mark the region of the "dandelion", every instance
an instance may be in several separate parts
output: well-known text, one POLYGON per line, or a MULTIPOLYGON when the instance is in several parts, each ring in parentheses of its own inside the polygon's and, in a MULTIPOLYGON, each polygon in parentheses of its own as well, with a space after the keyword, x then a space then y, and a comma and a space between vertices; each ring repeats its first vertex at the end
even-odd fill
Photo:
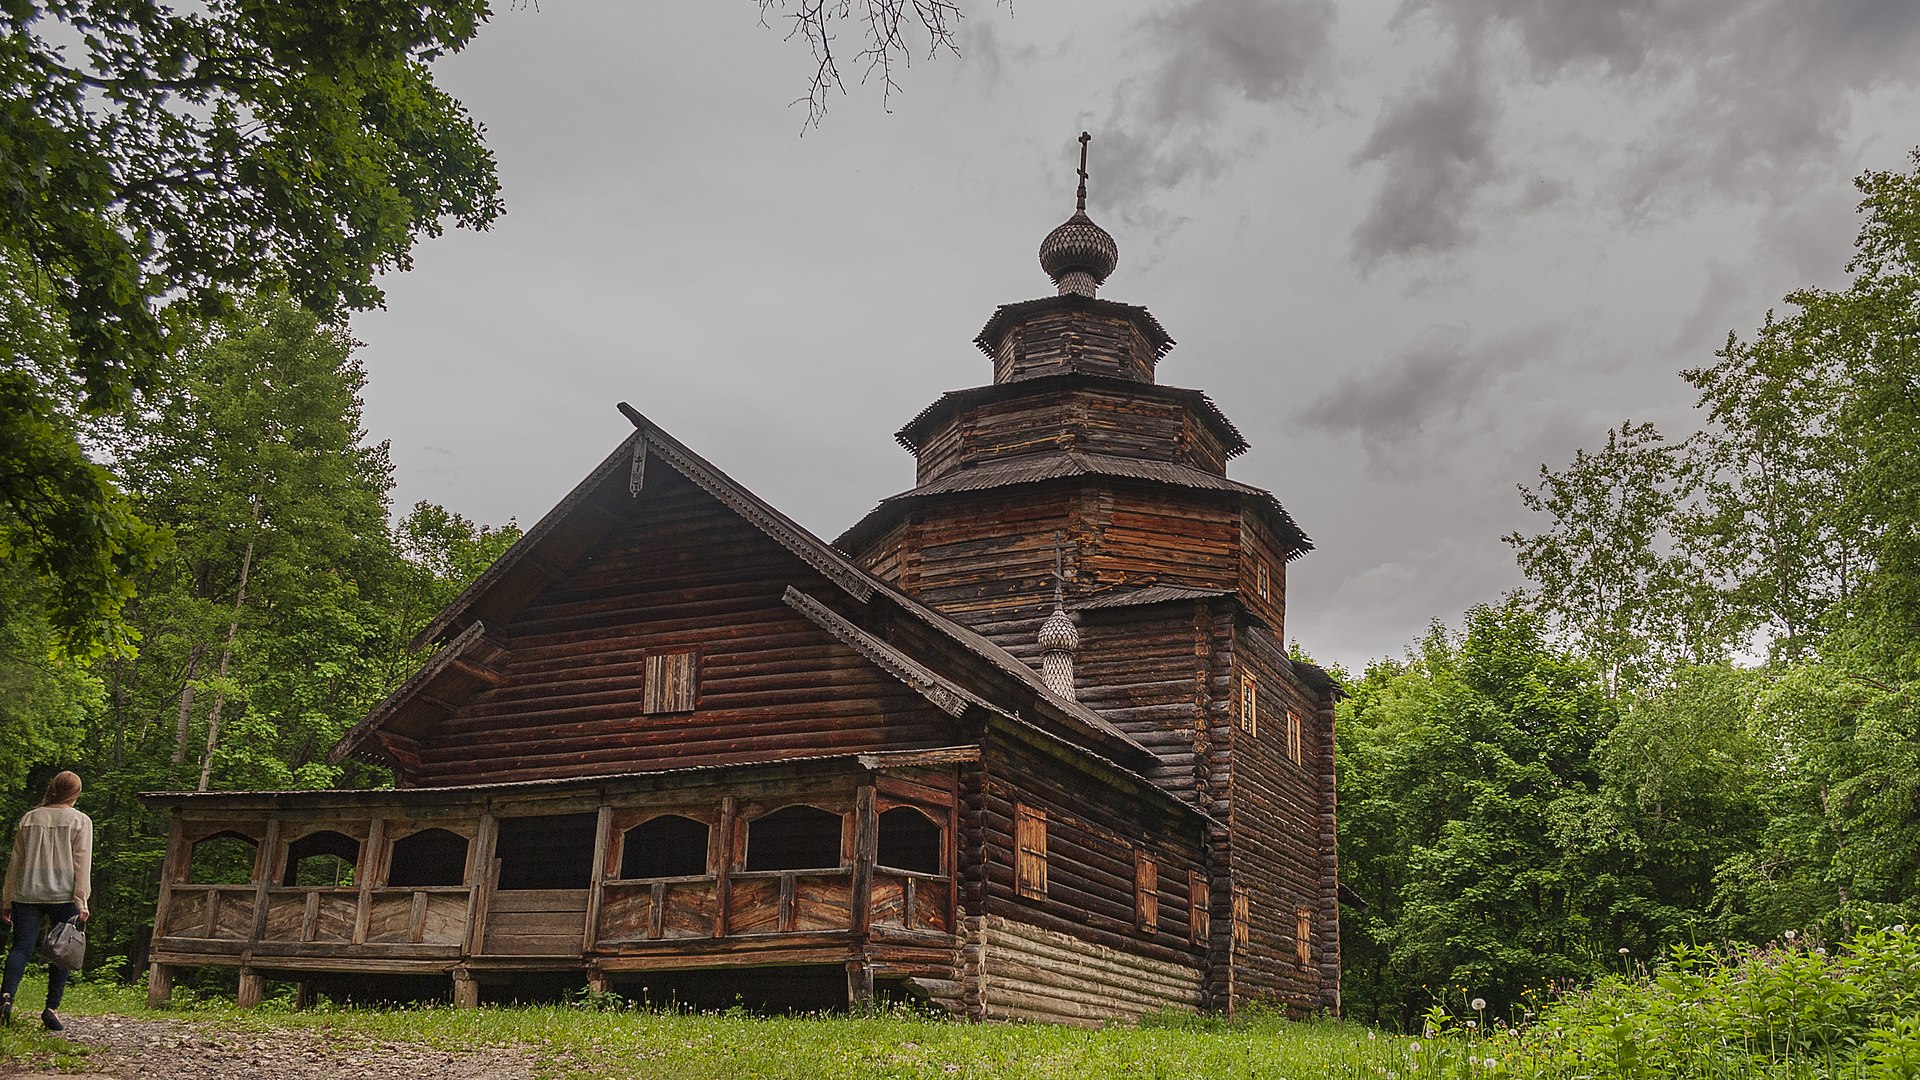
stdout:
POLYGON ((1417 1041, 1412 1041, 1409 1045, 1409 1051, 1415 1053, 1419 1052, 1421 1044, 1417 1041))
POLYGON ((1630 954, 1630 948, 1622 946, 1618 949, 1618 953, 1623 956, 1626 956, 1630 954))
POLYGON ((1485 1010, 1487 1004, 1484 998, 1476 997, 1470 1002, 1470 1008, 1475 1011, 1481 1011, 1485 1010))
POLYGON ((1367 1037, 1369 1041, 1373 1041, 1377 1040, 1377 1030, 1369 1028, 1367 1032, 1367 1037))
POLYGON ((1820 957, 1827 957, 1827 951, 1825 947, 1816 947, 1813 952, 1820 957))
POLYGON ((1785 931, 1783 935, 1784 939, 1790 942, 1794 941, 1797 937, 1797 932, 1790 929, 1785 931))
POLYGON ((1895 924, 1893 927, 1893 932, 1904 934, 1908 929, 1905 924, 1895 924))

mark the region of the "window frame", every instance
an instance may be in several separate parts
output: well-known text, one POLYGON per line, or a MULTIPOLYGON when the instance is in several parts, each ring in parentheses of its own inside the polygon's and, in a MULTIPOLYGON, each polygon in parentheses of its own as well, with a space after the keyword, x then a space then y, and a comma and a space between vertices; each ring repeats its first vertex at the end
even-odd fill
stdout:
POLYGON ((1195 946, 1205 946, 1210 936, 1210 882, 1198 871, 1189 871, 1188 877, 1189 899, 1189 943, 1195 946))
POLYGON ((644 715, 671 715, 697 711, 699 690, 699 653, 695 648, 649 652, 645 658, 641 710, 644 715))
POLYGON ((1258 738, 1258 677, 1249 671, 1241 674, 1240 710, 1239 727, 1251 737, 1258 738))
POLYGON ((1148 934, 1157 933, 1159 903, 1157 861, 1154 855, 1143 848, 1136 848, 1135 853, 1135 871, 1134 875, 1135 927, 1137 932, 1148 934))
POLYGON ((1043 900, 1047 898, 1049 881, 1048 872, 1047 815, 1045 809, 1015 802, 1013 846, 1016 896, 1027 899, 1043 900))
POLYGON ((1296 959, 1300 970, 1310 970, 1312 966, 1312 910, 1305 907, 1295 907, 1295 917, 1296 959))

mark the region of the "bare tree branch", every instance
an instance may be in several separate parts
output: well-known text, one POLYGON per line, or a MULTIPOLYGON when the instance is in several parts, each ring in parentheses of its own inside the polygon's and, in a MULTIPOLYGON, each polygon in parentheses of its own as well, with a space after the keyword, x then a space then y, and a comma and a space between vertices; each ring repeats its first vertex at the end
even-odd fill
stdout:
POLYGON ((776 19, 788 25, 786 40, 805 40, 815 64, 806 94, 794 101, 807 103, 806 127, 817 126, 825 115, 829 92, 847 93, 841 70, 842 55, 835 52, 838 31, 850 23, 860 26, 865 44, 847 61, 852 68, 860 69, 860 83, 878 82, 882 89, 884 107, 890 107, 892 96, 901 89, 894 72, 895 64, 910 66, 915 50, 908 40, 916 25, 927 36, 927 57, 931 59, 943 52, 960 55, 954 39, 954 25, 964 17, 957 0, 863 0, 857 9, 854 0, 757 0, 763 26, 776 19))

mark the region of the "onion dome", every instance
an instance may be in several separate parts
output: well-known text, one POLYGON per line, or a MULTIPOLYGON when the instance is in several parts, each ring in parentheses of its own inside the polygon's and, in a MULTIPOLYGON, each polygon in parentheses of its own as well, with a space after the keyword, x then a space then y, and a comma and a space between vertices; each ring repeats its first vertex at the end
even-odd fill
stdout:
POLYGON ((1081 160, 1078 172, 1077 209, 1073 216, 1050 232, 1039 247, 1040 263, 1062 295, 1070 293, 1092 297, 1117 266, 1117 243, 1110 234, 1091 220, 1086 213, 1086 156, 1090 135, 1084 131, 1081 136, 1081 160))
POLYGON ((1038 633, 1038 644, 1043 651, 1063 651, 1070 652, 1076 649, 1079 643, 1078 630, 1062 606, 1056 603, 1054 611, 1042 625, 1038 633))

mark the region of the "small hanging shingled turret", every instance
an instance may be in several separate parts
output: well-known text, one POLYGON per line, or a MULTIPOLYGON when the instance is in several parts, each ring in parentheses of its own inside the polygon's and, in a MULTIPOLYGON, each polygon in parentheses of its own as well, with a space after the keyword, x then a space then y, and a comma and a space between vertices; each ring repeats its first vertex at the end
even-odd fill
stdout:
POLYGON ((1073 701, 1076 697, 1074 669, 1075 654, 1080 641, 1079 631, 1064 608, 1062 556, 1057 535, 1055 553, 1056 558, 1054 600, 1054 610, 1039 629, 1037 639, 1042 652, 1042 677, 1046 686, 1057 695, 1073 701))
POLYGON ((1086 215, 1087 179, 1086 161, 1090 134, 1083 131, 1079 138, 1081 149, 1076 211, 1073 216, 1050 232, 1039 247, 1039 260, 1062 296, 1070 293, 1092 298, 1117 266, 1117 244, 1110 234, 1086 215))

